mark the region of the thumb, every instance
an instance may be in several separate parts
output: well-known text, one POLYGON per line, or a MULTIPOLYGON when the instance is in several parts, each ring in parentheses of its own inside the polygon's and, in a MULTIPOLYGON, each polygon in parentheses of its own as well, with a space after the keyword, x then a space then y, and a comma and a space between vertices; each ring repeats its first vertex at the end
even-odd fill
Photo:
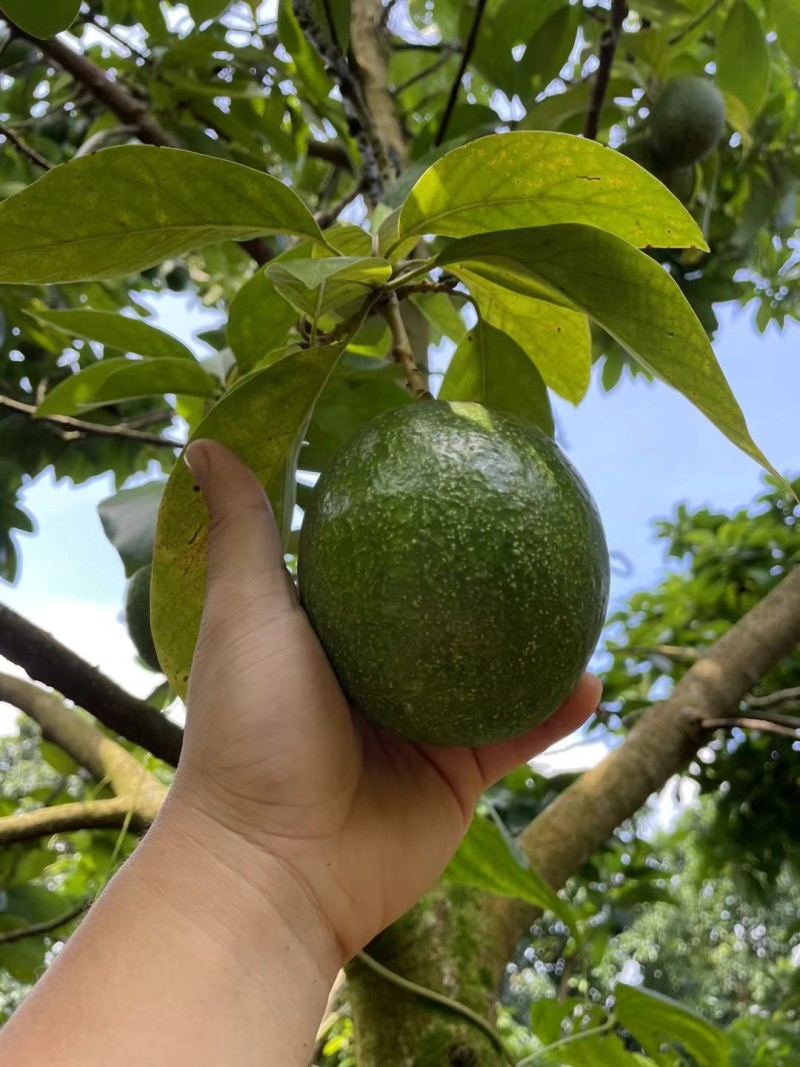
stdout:
POLYGON ((198 440, 190 444, 183 457, 203 493, 209 516, 208 551, 206 603, 214 602, 218 593, 224 601, 238 594, 251 592, 256 587, 272 601, 279 610, 297 602, 293 584, 285 567, 278 529, 267 497, 256 476, 232 451, 212 440, 198 440))

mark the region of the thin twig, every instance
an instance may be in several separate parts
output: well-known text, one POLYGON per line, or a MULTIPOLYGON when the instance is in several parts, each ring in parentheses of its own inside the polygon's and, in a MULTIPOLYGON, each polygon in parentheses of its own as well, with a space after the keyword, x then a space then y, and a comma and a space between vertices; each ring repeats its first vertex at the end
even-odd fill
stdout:
POLYGON ((705 719, 699 724, 706 729, 729 728, 753 729, 768 733, 772 733, 782 736, 790 737, 794 740, 800 740, 800 726, 793 728, 784 726, 769 720, 740 717, 705 719))
POLYGON ((455 54, 456 49, 448 48, 444 48, 437 59, 429 66, 417 72, 396 86, 392 91, 393 95, 396 97, 409 88, 420 81, 425 79, 449 61, 451 56, 455 54))
POLYGON ((327 229, 335 223, 342 211, 362 193, 362 188, 361 183, 357 183, 351 190, 340 198, 341 199, 329 208, 316 213, 314 217, 321 229, 327 229))
POLYGON ((390 328, 393 340, 392 357, 401 367, 405 375, 408 387, 415 400, 429 400, 433 399, 432 395, 426 387, 425 380, 416 363, 400 309, 400 305, 396 292, 389 292, 385 303, 380 309, 390 328))
POLYGON ((443 994, 418 984, 385 967, 366 952, 361 951, 356 954, 358 960, 385 980, 411 994, 454 1012, 467 1020, 482 1031, 506 1062, 513 1067, 517 1067, 517 1063, 500 1035, 490 1023, 466 1005, 443 994))
POLYGON ((764 708, 768 708, 789 702, 800 700, 800 687, 794 687, 776 691, 762 696, 748 696, 747 701, 748 709, 764 708))
POLYGON ((0 132, 14 147, 21 155, 37 166, 45 170, 51 170, 52 164, 38 153, 37 151, 25 143, 11 128, 4 124, 0 123, 0 132))
POLYGON ((481 21, 486 5, 487 0, 477 0, 475 11, 456 76, 453 82, 444 112, 436 135, 432 143, 432 147, 438 147, 443 141, 458 98, 462 80, 475 48, 481 21))
MULTIPOLYGON (((110 437, 137 441, 143 444, 174 449, 181 447, 180 443, 172 441, 158 435, 130 428, 124 424, 116 425, 105 425, 86 421, 63 415, 37 417, 36 421, 57 428, 62 439, 68 441, 87 436, 110 437)), ((37 409, 35 405, 27 404, 5 396, 0 396, 0 407, 24 414, 32 418, 36 415, 37 409)))
POLYGON ((711 0, 711 2, 693 18, 687 24, 668 39, 668 44, 672 46, 678 43, 691 33, 709 17, 723 2, 723 0, 711 0))
POLYGON ((29 937, 42 935, 53 931, 65 925, 83 913, 89 906, 89 901, 82 901, 62 914, 52 919, 33 924, 20 928, 0 933, 0 945, 12 943, 29 937))
POLYGON ((527 1067, 551 1052, 568 1044, 588 1038, 595 1037, 612 1029, 617 1024, 613 1014, 606 1022, 595 1027, 568 1035, 538 1050, 517 1063, 517 1067, 527 1067))
POLYGON ((599 65, 596 72, 591 102, 585 121, 583 134, 586 139, 595 140, 598 132, 600 117, 609 83, 612 66, 623 24, 628 12, 626 0, 612 0, 612 4, 609 24, 601 37, 599 59, 599 65))
POLYGON ((412 282, 407 285, 403 285, 396 290, 399 300, 411 295, 417 293, 452 293, 454 288, 459 284, 459 279, 453 277, 449 277, 438 281, 424 279, 418 282, 412 282))

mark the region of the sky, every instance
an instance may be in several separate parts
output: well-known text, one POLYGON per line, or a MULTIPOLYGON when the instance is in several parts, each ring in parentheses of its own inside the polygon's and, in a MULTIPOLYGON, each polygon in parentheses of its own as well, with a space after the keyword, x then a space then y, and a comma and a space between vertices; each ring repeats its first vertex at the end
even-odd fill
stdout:
MULTIPOLYGON (((623 554, 631 564, 630 573, 615 573, 612 579, 612 608, 630 591, 650 586, 664 571, 663 548, 653 539, 652 519, 669 515, 678 501, 727 509, 746 506, 761 489, 761 471, 679 395, 664 385, 625 378, 610 395, 602 392, 596 381, 579 407, 555 400, 559 441, 588 484, 599 506, 611 552, 623 554)), ((44 628, 139 696, 147 695, 159 678, 138 665, 121 619, 125 580, 121 562, 102 532, 95 506, 115 490, 110 476, 101 476, 79 487, 54 483, 51 472, 44 472, 26 490, 23 503, 37 519, 38 534, 20 537, 21 574, 14 588, 0 580, 0 599, 44 628)), ((800 394, 800 325, 791 322, 782 334, 772 327, 764 337, 755 332, 750 309, 720 308, 721 327, 715 347, 720 362, 746 414, 754 438, 781 472, 800 472, 800 436, 798 432, 798 398, 800 394)), ((170 296, 158 302, 159 325, 187 341, 217 318, 179 297, 170 296)), ((536 769, 553 771, 592 765, 606 750, 599 742, 575 747, 574 738, 536 763, 536 769)), ((0 704, 0 732, 13 731, 14 712, 0 704)), ((1 669, 15 669, 0 659, 1 669)))

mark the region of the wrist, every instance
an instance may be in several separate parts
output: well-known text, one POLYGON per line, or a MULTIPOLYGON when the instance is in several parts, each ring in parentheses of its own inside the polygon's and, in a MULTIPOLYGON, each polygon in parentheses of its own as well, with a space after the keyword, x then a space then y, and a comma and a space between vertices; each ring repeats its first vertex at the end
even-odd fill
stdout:
POLYGON ((142 846, 153 862, 149 864, 150 875, 167 897, 174 899, 184 917, 203 928, 240 967, 249 955, 248 975, 254 976, 261 972, 273 974, 275 958, 291 959, 292 970, 318 987, 323 999, 345 961, 336 934, 303 879, 278 855, 250 841, 172 792, 142 846))

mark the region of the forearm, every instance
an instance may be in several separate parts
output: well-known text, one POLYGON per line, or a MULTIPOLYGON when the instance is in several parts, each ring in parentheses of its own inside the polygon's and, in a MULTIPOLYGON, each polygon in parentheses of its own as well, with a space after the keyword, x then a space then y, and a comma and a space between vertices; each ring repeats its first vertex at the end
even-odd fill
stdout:
POLYGON ((175 809, 165 811, 134 855, 108 887, 56 961, 0 1035, 0 1060, 23 1067, 57 1063, 62 1067, 105 1067, 110 1058, 116 1065, 168 1064, 172 1067, 245 1067, 273 1063, 288 1067, 304 1067, 310 1060, 315 1032, 340 961, 301 890, 278 864, 266 857, 247 873, 238 865, 242 856, 230 854, 228 841, 203 834, 204 827, 175 809))

